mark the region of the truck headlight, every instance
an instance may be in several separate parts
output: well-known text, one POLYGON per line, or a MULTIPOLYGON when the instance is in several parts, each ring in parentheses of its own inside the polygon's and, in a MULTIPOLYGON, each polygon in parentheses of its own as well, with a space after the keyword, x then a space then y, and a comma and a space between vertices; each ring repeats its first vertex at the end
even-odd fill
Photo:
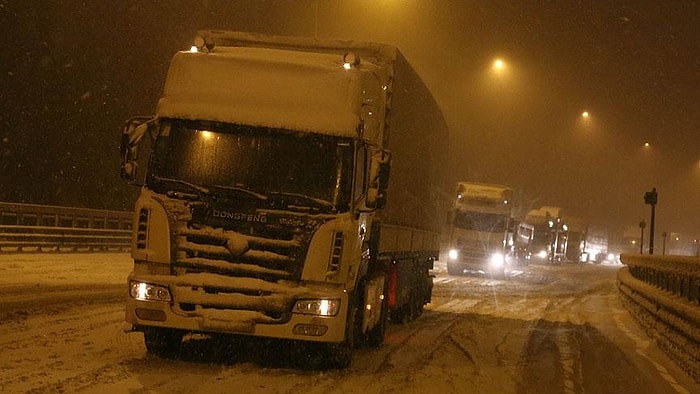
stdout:
POLYGON ((297 301, 294 307, 294 313, 317 315, 322 316, 333 316, 337 315, 340 307, 340 299, 306 299, 297 301))
POLYGON ((499 268, 504 266, 505 262, 504 255, 500 253, 494 253, 491 257, 490 262, 492 267, 499 268))
POLYGON ((131 281, 129 286, 130 292, 130 296, 135 299, 145 301, 155 301, 170 302, 172 299, 169 289, 166 287, 138 281, 131 281))
POLYGON ((459 252, 455 249, 450 249, 448 253, 448 257, 452 260, 457 260, 459 256, 459 252))

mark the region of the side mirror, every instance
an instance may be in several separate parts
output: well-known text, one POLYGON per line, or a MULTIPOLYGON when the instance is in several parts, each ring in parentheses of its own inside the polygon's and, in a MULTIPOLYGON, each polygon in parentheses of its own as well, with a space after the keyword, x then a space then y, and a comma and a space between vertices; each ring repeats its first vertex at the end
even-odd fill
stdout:
POLYGON ((150 144, 150 137, 144 141, 143 136, 153 130, 155 124, 152 117, 134 117, 126 122, 123 128, 122 132, 120 148, 121 156, 121 178, 128 183, 133 184, 137 184, 142 183, 145 175, 145 167, 144 160, 139 155, 139 150, 143 149, 142 146, 146 141, 150 144))
POLYGON ((387 196, 387 191, 389 180, 391 156, 390 152, 381 150, 371 155, 369 186, 367 192, 366 204, 368 208, 379 209, 383 208, 386 204, 387 196))

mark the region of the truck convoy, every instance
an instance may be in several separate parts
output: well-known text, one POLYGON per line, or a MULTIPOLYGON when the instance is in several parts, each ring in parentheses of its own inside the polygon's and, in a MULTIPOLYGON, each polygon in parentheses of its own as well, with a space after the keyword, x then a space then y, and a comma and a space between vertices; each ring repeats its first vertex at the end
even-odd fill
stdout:
POLYGON ((448 254, 447 267, 449 275, 457 275, 469 271, 481 271, 495 277, 505 277, 507 271, 513 262, 513 240, 516 227, 516 223, 513 217, 513 189, 507 186, 466 182, 458 182, 453 208, 450 214, 449 242, 450 246, 448 254))
POLYGON ((534 237, 531 250, 533 254, 531 258, 534 262, 547 263, 569 262, 574 263, 600 263, 604 261, 613 261, 617 258, 608 254, 608 236, 606 227, 591 223, 581 217, 563 216, 561 208, 557 207, 546 206, 529 211, 525 219, 534 229, 534 237))
POLYGON ((126 321, 143 334, 148 352, 163 355, 175 353, 189 334, 228 334, 289 340, 326 366, 348 367, 354 346, 382 344, 386 322, 415 319, 431 299, 433 261, 438 258, 441 225, 449 207, 442 201, 447 189, 440 163, 447 156, 448 134, 443 116, 430 92, 398 49, 386 44, 273 36, 227 31, 199 31, 192 49, 174 54, 154 117, 137 117, 127 121, 122 134, 122 178, 141 187, 135 210, 132 245, 133 269, 128 278, 126 321))

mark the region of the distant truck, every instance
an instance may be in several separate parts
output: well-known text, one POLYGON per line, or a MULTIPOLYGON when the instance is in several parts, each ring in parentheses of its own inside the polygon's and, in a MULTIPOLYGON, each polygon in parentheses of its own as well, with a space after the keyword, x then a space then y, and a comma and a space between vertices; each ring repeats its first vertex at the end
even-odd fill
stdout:
POLYGON ((546 206, 537 209, 530 210, 526 215, 524 222, 532 226, 534 230, 531 248, 531 261, 537 263, 552 263, 564 261, 566 257, 567 236, 566 232, 568 229, 564 227, 565 223, 562 220, 562 209, 558 207, 546 206))
POLYGON ((608 231, 606 227, 600 225, 590 224, 587 227, 582 257, 580 261, 585 262, 601 263, 606 261, 611 262, 617 262, 617 256, 609 253, 608 236, 608 231))
POLYGON ((453 208, 450 214, 449 239, 449 248, 447 264, 448 273, 454 275, 462 274, 468 271, 480 271, 495 277, 505 277, 508 270, 513 263, 513 237, 516 223, 512 216, 514 190, 508 186, 466 182, 457 182, 456 197, 453 208))
POLYGON ((514 261, 516 265, 523 266, 528 265, 532 257, 532 245, 534 238, 535 229, 534 226, 519 220, 516 225, 516 229, 513 238, 513 246, 512 246, 514 261))
POLYGON ((590 223, 580 217, 566 217, 564 221, 568 227, 566 255, 568 261, 576 263, 589 263, 587 262, 600 263, 617 257, 608 255, 608 236, 606 227, 590 223))
POLYGON ((122 139, 122 177, 142 187, 135 208, 132 254, 135 266, 129 276, 126 321, 144 334, 147 351, 157 354, 176 353, 189 333, 220 333, 292 340, 324 365, 348 367, 354 346, 382 344, 387 321, 406 321, 417 317, 431 300, 433 262, 438 258, 442 220, 447 213, 445 175, 441 168, 449 144, 446 123, 432 95, 398 49, 385 44, 272 36, 226 31, 200 31, 191 50, 175 53, 154 118, 132 118, 124 127, 122 139))

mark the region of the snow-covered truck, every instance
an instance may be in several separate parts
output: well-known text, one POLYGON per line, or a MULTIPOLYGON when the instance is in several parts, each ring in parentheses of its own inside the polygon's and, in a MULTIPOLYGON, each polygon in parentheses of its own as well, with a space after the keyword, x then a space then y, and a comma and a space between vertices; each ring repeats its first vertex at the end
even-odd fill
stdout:
POLYGON ((172 60, 155 116, 134 118, 126 122, 122 136, 122 178, 141 187, 135 210, 132 256, 135 264, 129 276, 126 321, 137 331, 143 331, 148 351, 160 355, 175 352, 190 333, 222 333, 291 340, 328 365, 348 366, 354 346, 382 344, 387 321, 408 321, 418 316, 431 298, 433 261, 438 258, 441 226, 447 211, 445 177, 439 164, 447 156, 448 128, 434 98, 397 47, 376 43, 284 37, 225 31, 200 31, 191 50, 176 53, 172 60))
POLYGON ((562 237, 566 232, 563 227, 562 216, 562 210, 560 207, 544 206, 538 209, 532 209, 527 213, 524 222, 534 227, 532 244, 531 245, 531 262, 540 263, 551 263, 560 262, 565 259, 566 249, 566 243, 562 237))
POLYGON ((567 225, 566 238, 567 244, 565 252, 567 261, 578 263, 587 263, 589 262, 600 263, 607 260, 614 260, 616 256, 608 256, 608 234, 607 227, 591 223, 581 217, 564 217, 563 222, 567 225))
POLYGON ((462 274, 467 271, 480 271, 496 277, 504 277, 513 263, 513 239, 516 223, 512 218, 514 190, 508 186, 476 183, 470 182, 458 182, 453 208, 450 213, 449 246, 447 265, 448 273, 454 275, 462 274))

